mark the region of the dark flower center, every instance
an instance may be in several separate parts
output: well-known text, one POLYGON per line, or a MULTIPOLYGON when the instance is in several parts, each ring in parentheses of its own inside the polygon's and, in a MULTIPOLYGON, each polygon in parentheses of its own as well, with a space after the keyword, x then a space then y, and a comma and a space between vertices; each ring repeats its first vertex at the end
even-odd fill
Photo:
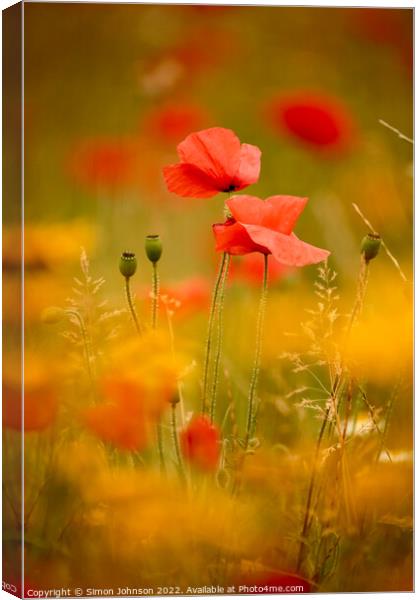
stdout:
POLYGON ((223 192, 228 193, 232 192, 236 190, 236 186, 234 184, 230 184, 230 186, 229 187, 222 190, 223 192))

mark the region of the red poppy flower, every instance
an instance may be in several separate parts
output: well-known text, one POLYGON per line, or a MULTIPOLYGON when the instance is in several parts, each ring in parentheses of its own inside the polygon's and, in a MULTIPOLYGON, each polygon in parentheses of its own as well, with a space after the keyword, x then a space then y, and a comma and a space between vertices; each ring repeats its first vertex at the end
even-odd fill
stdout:
POLYGON ((117 139, 98 139, 85 140, 73 150, 69 163, 69 170, 72 177, 82 185, 89 187, 97 187, 107 189, 114 189, 132 181, 135 163, 135 145, 131 140, 117 139))
POLYGON ((201 107, 186 103, 178 103, 158 107, 147 116, 145 126, 148 134, 164 142, 173 144, 178 142, 186 136, 189 132, 199 128, 208 124, 208 118, 207 114, 201 107))
POLYGON ((353 121, 347 109, 341 102, 334 98, 319 94, 301 92, 277 98, 270 103, 268 111, 271 124, 283 134, 288 135, 308 147, 319 152, 330 153, 341 153, 349 149, 354 138, 355 128, 353 121))
POLYGON ((220 439, 219 432, 206 416, 197 416, 192 419, 185 430, 181 432, 180 440, 182 451, 186 459, 194 466, 204 471, 214 471, 217 467, 219 459, 220 449, 220 439))
MULTIPOLYGON (((260 285, 263 276, 264 266, 264 262, 261 256, 257 254, 248 254, 237 260, 231 265, 229 272, 229 276, 231 280, 246 281, 247 283, 260 285)), ((292 269, 274 260, 269 260, 268 267, 269 280, 272 282, 282 280, 292 269)))
POLYGON ((261 152, 258 147, 247 144, 241 144, 238 138, 232 130, 215 127, 191 134, 182 142, 178 145, 177 149, 181 162, 178 164, 165 167, 163 173, 169 191, 184 197, 205 198, 211 197, 220 192, 230 192, 240 190, 257 181, 259 177, 261 152))
POLYGON ((413 31, 412 12, 405 10, 389 10, 385 8, 371 8, 368 10, 362 8, 349 11, 350 20, 346 21, 352 28, 356 34, 361 35, 375 44, 384 44, 389 46, 395 50, 409 70, 410 75, 412 75, 413 57, 413 31))
POLYGON ((225 223, 213 225, 213 230, 216 241, 216 250, 235 255, 241 255, 256 252, 264 254, 272 254, 277 261, 284 265, 299 267, 320 262, 326 259, 330 253, 325 250, 310 245, 298 239, 292 232, 298 218, 306 205, 307 199, 293 196, 271 196, 264 201, 256 197, 244 195, 238 195, 227 201, 227 205, 232 215, 225 223))
MULTIPOLYGON (((174 58, 181 64, 185 71, 185 75, 190 79, 197 75, 207 73, 209 69, 221 66, 233 57, 237 51, 239 44, 239 40, 231 29, 228 36, 225 29, 213 25, 197 26, 196 22, 189 32, 183 36, 181 41, 170 48, 170 55, 174 58)), ((186 80, 187 85, 192 82, 186 80)))
POLYGON ((208 309, 211 293, 211 286, 208 279, 204 277, 192 277, 168 286, 161 287, 161 297, 163 302, 174 303, 177 316, 185 316, 208 309))
POLYGON ((93 433, 106 442, 110 443, 123 450, 132 451, 144 449, 148 442, 148 423, 143 405, 141 392, 137 386, 127 381, 109 381, 104 384, 104 394, 109 400, 104 403, 89 408, 84 411, 82 417, 86 425, 93 433))
POLYGON ((58 410, 58 402, 56 393, 47 385, 43 385, 35 386, 25 390, 24 399, 24 418, 22 418, 22 400, 20 388, 13 385, 3 384, 3 427, 19 431, 23 428, 25 432, 42 431, 48 428, 55 421, 58 410))

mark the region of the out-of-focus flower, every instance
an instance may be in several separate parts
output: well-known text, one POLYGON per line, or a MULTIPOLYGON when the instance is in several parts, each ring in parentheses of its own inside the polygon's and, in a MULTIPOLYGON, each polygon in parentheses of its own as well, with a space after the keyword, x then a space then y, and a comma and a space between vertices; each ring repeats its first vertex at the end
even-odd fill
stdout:
POLYGON ((132 184, 136 158, 136 147, 133 140, 121 138, 93 138, 82 142, 74 148, 69 159, 68 169, 71 176, 81 185, 87 187, 113 191, 120 187, 132 184))
POLYGON ((213 471, 217 468, 220 454, 220 437, 217 429, 206 416, 198 416, 193 418, 185 429, 181 433, 180 439, 182 451, 186 459, 194 466, 204 471, 213 471))
POLYGON ((225 223, 213 225, 213 230, 216 241, 216 250, 226 252, 233 255, 241 255, 256 252, 273 256, 279 263, 289 266, 303 266, 320 262, 328 257, 330 253, 325 250, 315 247, 299 240, 292 232, 298 218, 306 205, 307 199, 290 196, 271 196, 264 201, 256 197, 244 195, 238 195, 227 201, 227 205, 232 215, 225 223))
POLYGON ((120 191, 141 192, 143 198, 148 199, 153 202, 167 197, 164 192, 161 180, 161 171, 163 166, 162 149, 150 143, 150 137, 144 134, 132 137, 96 139, 82 141, 72 149, 67 168, 70 177, 89 192, 96 194, 108 193, 114 199, 120 191))
POLYGON ((409 307, 405 305, 403 313, 396 307, 390 310, 379 307, 376 312, 363 317, 358 325, 353 327, 347 349, 348 357, 353 370, 361 379, 369 376, 369 380, 385 383, 395 381, 401 371, 405 371, 411 367, 412 357, 412 315, 409 307), (386 338, 383 338, 383 331, 387 331, 386 338), (388 327, 392 322, 392 328, 388 327))
MULTIPOLYGON (((25 224, 25 240, 24 263, 25 272, 24 309, 26 320, 39 320, 41 312, 48 306, 53 305, 59 306, 64 304, 68 293, 66 270, 80 259, 81 246, 90 252, 94 249, 97 237, 97 228, 84 219, 75 219, 65 222, 45 223, 41 222, 25 224), (66 275, 65 282, 62 274, 66 275)), ((4 277, 3 310, 5 319, 9 321, 18 321, 21 316, 20 296, 22 259, 20 242, 21 236, 20 227, 5 227, 3 234, 3 261, 4 277)))
POLYGON ((407 71, 412 75, 413 52, 412 37, 413 27, 411 11, 403 10, 391 10, 384 8, 371 8, 368 10, 362 8, 349 11, 350 19, 346 19, 346 23, 353 29, 355 33, 363 37, 374 44, 383 44, 393 48, 400 57, 403 63, 408 67, 407 71))
POLYGON ((211 292, 211 287, 208 279, 201 277, 192 277, 173 284, 161 287, 161 295, 162 303, 167 305, 170 310, 172 305, 174 311, 177 316, 186 316, 190 314, 207 310, 209 304, 211 292))
MULTIPOLYGON (((245 255, 232 263, 229 271, 229 275, 231 280, 245 281, 252 284, 260 285, 263 276, 264 264, 262 257, 255 253, 245 255)), ((292 270, 277 261, 269 259, 268 266, 269 280, 272 282, 278 281, 284 278, 292 270)))
POLYGON ((215 127, 191 134, 176 147, 181 163, 164 167, 163 173, 169 191, 184 197, 209 198, 221 192, 230 192, 240 190, 257 181, 260 173, 260 160, 261 152, 258 147, 247 144, 242 144, 233 131, 219 127, 215 127))
POLYGON ((196 130, 208 124, 208 117, 207 113, 202 107, 186 102, 182 103, 170 103, 157 107, 144 117, 144 128, 147 134, 156 139, 162 142, 170 144, 177 143, 188 135, 188 132, 196 130))
POLYGON ((268 115, 270 123, 280 134, 288 136, 312 150, 324 155, 341 154, 350 149, 355 137, 355 126, 351 114, 341 101, 333 97, 318 93, 308 92, 297 92, 275 98, 268 104, 268 115))
POLYGON ((23 429, 25 432, 42 431, 48 428, 55 420, 58 408, 58 402, 56 392, 48 385, 41 385, 36 387, 25 385, 24 402, 24 419, 22 419, 22 393, 21 388, 3 384, 3 426, 7 428, 19 431, 23 429))
POLYGON ((25 356, 24 383, 24 418, 22 414, 22 381, 21 364, 18 357, 8 356, 4 364, 3 379, 3 427, 28 432, 43 431, 54 423, 58 413, 58 400, 56 387, 57 371, 58 366, 50 362, 46 362, 27 352, 25 356))
POLYGON ((407 461, 395 463, 389 460, 379 463, 374 471, 366 465, 361 465, 359 470, 354 475, 352 479, 352 492, 354 496, 356 510, 360 519, 365 519, 367 514, 370 515, 374 514, 377 518, 393 518, 397 520, 403 516, 407 522, 407 507, 409 516, 407 526, 412 526, 411 518, 412 512, 412 500, 411 495, 402 493, 402 490, 411 490, 413 472, 411 455, 407 461))
POLYGON ((98 404, 83 411, 82 418, 89 429, 104 441, 111 443, 121 449, 130 451, 141 450, 147 446, 148 440, 148 420, 146 414, 142 389, 131 382, 122 380, 111 380, 104 383, 103 390, 106 400, 103 404, 98 404))
MULTIPOLYGON (((210 486, 205 495, 192 493, 190 497, 174 478, 162 478, 159 473, 150 469, 117 468, 101 467, 98 463, 98 447, 83 451, 82 443, 65 445, 61 451, 58 468, 62 479, 79 488, 81 497, 84 502, 83 525, 94 528, 95 539, 101 542, 96 548, 95 560, 103 559, 108 565, 110 551, 123 537, 124 541, 115 557, 114 568, 137 564, 141 549, 146 550, 148 558, 147 565, 158 564, 165 554, 166 567, 177 569, 180 583, 190 581, 192 561, 195 573, 206 573, 209 549, 239 553, 250 552, 258 539, 256 511, 252 505, 233 498, 215 487, 210 486), (202 551, 190 555, 191 544, 198 548, 206 547, 207 553, 202 551), (166 553, 166 548, 173 548, 173 552, 166 553)), ((79 545, 80 523, 70 523, 68 538, 74 552, 79 545)), ((102 583, 105 571, 101 572, 102 583)), ((124 585, 131 580, 124 579, 124 585)))
POLYGON ((196 22, 189 30, 184 31, 180 40, 149 58, 138 61, 137 68, 139 85, 143 93, 152 96, 158 97, 178 90, 183 93, 194 84, 200 76, 208 75, 209 71, 225 64, 237 54, 240 43, 238 36, 230 28, 229 32, 220 27, 207 25, 198 27, 196 22))
POLYGON ((143 400, 146 414, 153 418, 158 418, 168 406, 176 390, 178 380, 191 360, 179 351, 173 352, 171 346, 171 342, 168 334, 160 330, 150 330, 141 336, 126 341, 123 345, 119 343, 112 354, 113 373, 120 377, 132 382, 142 390, 143 400))
MULTIPOLYGON (((61 270, 64 263, 68 263, 79 259, 81 245, 89 251, 94 247, 96 239, 96 230, 91 224, 82 219, 76 219, 65 222, 49 223, 31 223, 25 224, 25 240, 24 263, 26 272, 53 268, 59 266, 61 270)), ((15 271, 20 269, 22 260, 21 253, 21 227, 4 227, 3 234, 3 263, 6 271, 15 271)))

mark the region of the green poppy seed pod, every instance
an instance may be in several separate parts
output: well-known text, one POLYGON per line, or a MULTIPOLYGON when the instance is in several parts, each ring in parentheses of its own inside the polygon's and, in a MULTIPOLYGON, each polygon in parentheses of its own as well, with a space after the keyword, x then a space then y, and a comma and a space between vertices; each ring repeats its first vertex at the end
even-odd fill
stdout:
POLYGON ((135 254, 131 252, 123 252, 121 256, 119 265, 119 269, 121 273, 124 277, 128 278, 132 277, 135 273, 137 269, 137 260, 135 254))
POLYGON ((361 252, 364 257, 366 262, 368 262, 373 259, 378 255, 382 242, 381 237, 377 234, 372 233, 368 233, 362 240, 361 248, 361 252))
POLYGON ((157 263, 161 257, 163 248, 161 240, 159 235, 147 235, 145 241, 145 248, 146 254, 149 260, 153 263, 157 263))
POLYGON ((60 307, 51 306, 43 310, 41 314, 41 321, 46 324, 54 324, 58 323, 64 319, 66 315, 66 311, 60 307))

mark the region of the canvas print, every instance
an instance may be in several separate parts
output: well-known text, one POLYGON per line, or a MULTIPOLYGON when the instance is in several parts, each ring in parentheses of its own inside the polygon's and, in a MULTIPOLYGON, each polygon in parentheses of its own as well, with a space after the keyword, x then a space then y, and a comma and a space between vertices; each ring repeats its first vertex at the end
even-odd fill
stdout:
POLYGON ((413 9, 29 2, 4 11, 4 87, 3 332, 3 590, 26 598, 412 591, 413 293, 413 9))

